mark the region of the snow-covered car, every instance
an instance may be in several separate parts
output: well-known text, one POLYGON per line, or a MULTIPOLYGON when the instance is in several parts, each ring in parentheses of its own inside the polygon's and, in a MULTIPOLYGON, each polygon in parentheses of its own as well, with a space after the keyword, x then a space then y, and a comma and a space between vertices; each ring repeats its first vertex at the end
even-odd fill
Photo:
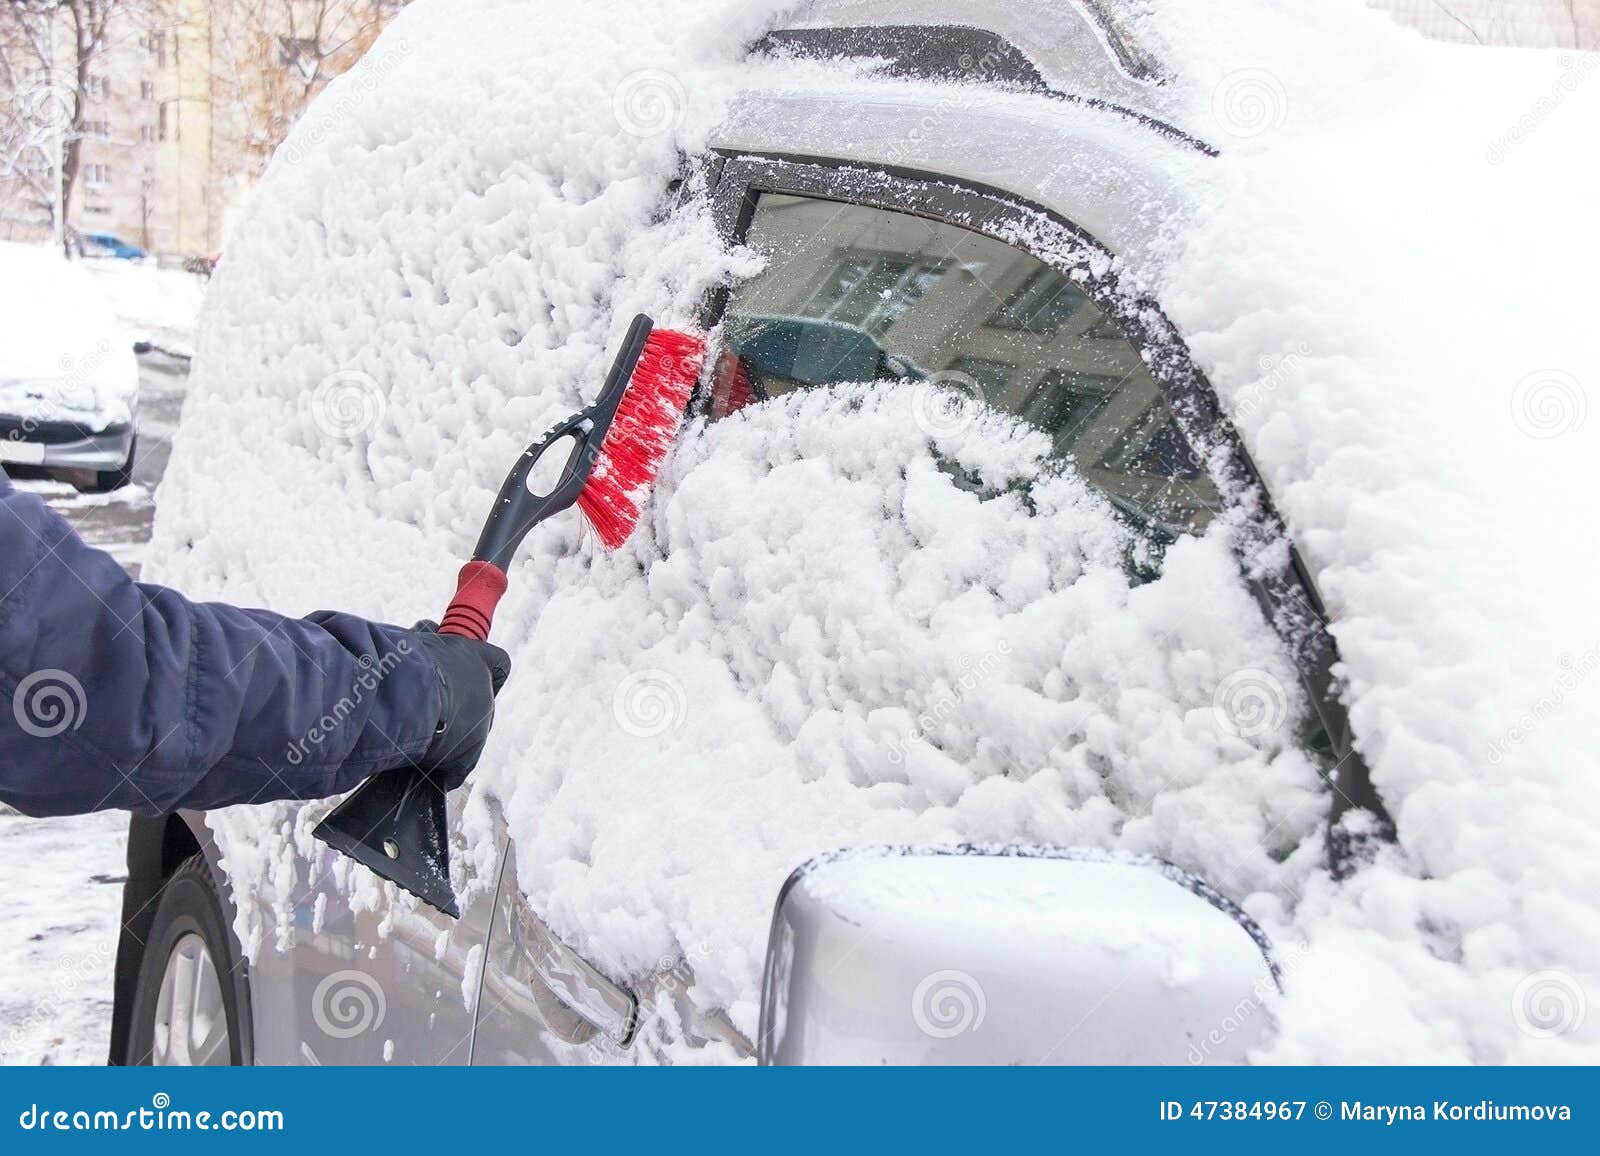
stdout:
POLYGON ((1594 365, 1583 293, 1596 250, 1563 121, 1597 101, 1574 85, 1537 133, 1480 140, 1546 91, 1556 59, 1429 46, 1359 6, 1169 0, 1126 14, 1099 2, 999 5, 963 0, 555 5, 414 3, 294 129, 239 227, 216 279, 146 572, 201 595, 410 621, 443 604, 505 470, 531 437, 593 395, 623 323, 636 311, 711 331, 715 352, 643 524, 613 555, 563 520, 528 537, 495 629, 516 662, 483 763, 451 802, 454 921, 313 839, 326 802, 132 821, 111 1057, 164 1063, 1151 1062, 1592 1057, 1600 1025, 1560 1005, 1595 982, 1596 754, 1577 674, 1524 725, 1559 673, 1596 669, 1592 544, 1565 529, 1593 482, 1594 442, 1559 406, 1594 365), (1483 268, 1482 222, 1515 218, 1520 233, 1483 268))
POLYGON ((134 354, 135 343, 119 323, 93 279, 47 247, 0 242, 0 463, 46 471, 90 492, 108 492, 130 484, 137 443, 138 368, 134 354))

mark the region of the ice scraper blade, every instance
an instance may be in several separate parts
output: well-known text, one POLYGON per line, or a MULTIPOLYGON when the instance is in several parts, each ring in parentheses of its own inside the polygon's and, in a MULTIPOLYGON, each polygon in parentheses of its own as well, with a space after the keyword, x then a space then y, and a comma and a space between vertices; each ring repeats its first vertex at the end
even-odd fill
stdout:
POLYGON ((449 877, 448 833, 445 793, 429 782, 421 772, 401 768, 375 775, 338 805, 313 831, 316 837, 449 916, 459 918, 460 913, 449 877))

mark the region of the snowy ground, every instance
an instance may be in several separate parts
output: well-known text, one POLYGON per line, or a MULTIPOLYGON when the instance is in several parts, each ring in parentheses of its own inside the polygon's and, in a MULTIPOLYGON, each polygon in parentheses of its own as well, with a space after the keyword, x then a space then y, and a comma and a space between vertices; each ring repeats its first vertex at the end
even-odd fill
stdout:
POLYGON ((104 1063, 111 1008, 112 976, 124 873, 125 815, 110 812, 79 818, 40 820, 0 812, 0 957, 6 961, 5 979, 0 987, 0 1064, 104 1063))
MULTIPOLYGON (((0 986, 0 1064, 104 1063, 107 1048, 114 960, 124 874, 126 815, 114 812, 75 818, 36 820, 0 810, 0 959, 6 962, 0 986)), ((136 485, 108 496, 81 495, 65 484, 39 479, 13 478, 16 487, 38 492, 92 544, 109 552, 137 577, 154 517, 153 493, 168 460, 188 375, 187 360, 157 352, 140 357, 140 456, 135 471, 136 485)), ((183 282, 151 267, 129 266, 110 271, 120 292, 109 290, 125 325, 167 348, 187 348, 186 316, 191 324, 194 310, 183 282), (176 302, 163 299, 162 293, 178 294, 176 302)))

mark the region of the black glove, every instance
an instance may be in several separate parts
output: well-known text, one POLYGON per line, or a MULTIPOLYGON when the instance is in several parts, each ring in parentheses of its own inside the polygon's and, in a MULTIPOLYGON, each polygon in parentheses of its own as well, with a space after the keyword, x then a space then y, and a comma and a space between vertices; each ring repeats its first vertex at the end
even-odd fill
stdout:
POLYGON ((494 645, 458 636, 437 634, 437 624, 424 620, 412 628, 417 642, 434 659, 440 686, 441 712, 433 741, 417 765, 438 788, 448 791, 460 786, 477 762, 490 733, 494 712, 494 700, 510 673, 511 663, 508 653, 494 645))

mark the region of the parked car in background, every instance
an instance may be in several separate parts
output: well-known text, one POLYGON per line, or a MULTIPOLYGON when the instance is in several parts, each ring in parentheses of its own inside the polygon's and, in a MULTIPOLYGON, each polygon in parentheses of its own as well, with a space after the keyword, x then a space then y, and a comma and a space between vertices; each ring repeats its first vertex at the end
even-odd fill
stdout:
POLYGON ((150 256, 146 250, 109 233, 86 233, 82 239, 84 256, 107 257, 128 260, 141 260, 150 256))
POLYGON ((48 247, 0 243, 0 461, 12 473, 33 471, 62 479, 87 492, 109 492, 130 484, 137 446, 138 371, 133 340, 115 316, 91 276, 48 247))

